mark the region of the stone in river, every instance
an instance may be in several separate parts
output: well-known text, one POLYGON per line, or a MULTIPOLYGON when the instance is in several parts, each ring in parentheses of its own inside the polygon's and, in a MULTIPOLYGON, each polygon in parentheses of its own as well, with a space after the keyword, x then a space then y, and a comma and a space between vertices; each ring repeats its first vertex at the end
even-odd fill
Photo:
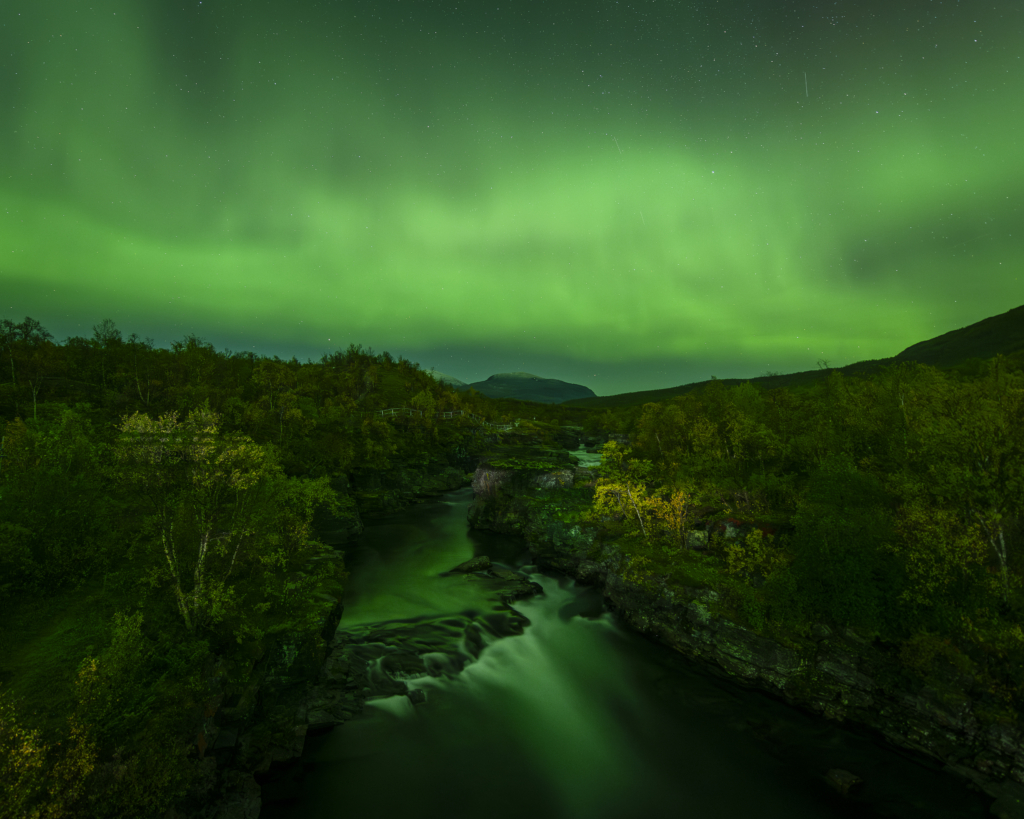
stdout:
POLYGON ((853 795, 862 787, 863 781, 857 776, 847 771, 840 769, 832 769, 827 772, 826 776, 828 783, 843 795, 853 795))
POLYGON ((542 587, 538 584, 524 578, 521 581, 510 584, 501 589, 499 595, 502 602, 508 605, 515 601, 543 593, 542 587))
POLYGON ((477 556, 470 560, 458 565, 449 571, 456 572, 470 573, 480 571, 485 571, 491 567, 491 562, 488 556, 477 556))

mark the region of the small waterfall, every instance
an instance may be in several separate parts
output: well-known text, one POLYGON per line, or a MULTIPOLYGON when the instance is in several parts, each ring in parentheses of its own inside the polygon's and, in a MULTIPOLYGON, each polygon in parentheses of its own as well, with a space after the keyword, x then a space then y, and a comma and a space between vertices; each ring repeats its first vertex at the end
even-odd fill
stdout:
POLYGON ((472 706, 494 737, 515 743, 535 766, 534 776, 544 777, 546 788, 559 799, 554 815, 569 817, 592 817, 622 815, 607 811, 626 794, 658 787, 636 744, 635 726, 651 724, 654 715, 635 696, 634 683, 626 667, 609 662, 608 638, 614 638, 615 627, 608 613, 592 619, 558 616, 561 610, 574 604, 579 594, 570 581, 562 586, 552 579, 536 573, 530 577, 544 587, 545 595, 514 606, 532 622, 521 637, 493 641, 476 661, 452 679, 425 677, 409 684, 427 692, 426 704, 445 698, 472 706))

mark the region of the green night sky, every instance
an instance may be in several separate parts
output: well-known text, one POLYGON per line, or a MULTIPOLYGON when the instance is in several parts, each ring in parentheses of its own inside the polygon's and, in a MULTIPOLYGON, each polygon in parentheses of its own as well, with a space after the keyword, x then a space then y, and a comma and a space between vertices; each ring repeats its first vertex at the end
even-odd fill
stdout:
POLYGON ((163 346, 192 332, 222 348, 305 359, 358 342, 471 381, 514 369, 585 384, 600 394, 671 386, 712 377, 750 377, 891 356, 908 345, 1024 304, 1024 7, 1018 0, 873 2, 606 0, 457 2, 453 0, 38 0, 0 6, 0 316, 37 318, 57 337, 89 335, 102 317, 163 346))

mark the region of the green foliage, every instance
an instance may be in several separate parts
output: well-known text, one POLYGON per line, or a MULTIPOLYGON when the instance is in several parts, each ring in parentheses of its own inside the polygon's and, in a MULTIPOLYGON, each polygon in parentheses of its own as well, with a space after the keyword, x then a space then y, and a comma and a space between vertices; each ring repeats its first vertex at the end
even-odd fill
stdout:
POLYGON ((0 531, 6 535, 0 541, 0 566, 4 569, 2 585, 9 591, 78 582, 108 565, 115 555, 121 527, 118 523, 118 503, 108 495, 101 471, 103 448, 96 441, 97 435, 81 407, 73 409, 60 405, 49 407, 40 421, 6 423, 4 468, 0 480, 0 531))
POLYGON ((922 678, 927 678, 936 665, 937 661, 943 660, 962 673, 970 673, 975 670, 973 662, 955 646, 948 637, 943 637, 939 632, 921 631, 916 633, 902 643, 899 652, 899 657, 905 668, 922 678))
POLYGON ((63 739, 50 743, 45 740, 40 731, 26 726, 10 693, 0 687, 0 819, 59 819, 80 815, 89 777, 96 765, 96 748, 88 732, 75 718, 70 718, 63 739))
POLYGON ((885 547, 892 534, 888 496, 876 478, 860 472, 847 456, 827 456, 820 467, 810 476, 805 503, 794 519, 796 529, 791 545, 794 556, 788 570, 795 578, 801 599, 801 606, 808 615, 826 620, 842 627, 852 626, 872 634, 890 635, 901 631, 894 602, 904 589, 904 575, 897 560, 885 547))
POLYGON ((919 620, 930 628, 957 629, 963 611, 983 606, 989 594, 990 576, 984 571, 988 549, 979 527, 962 520, 952 510, 924 504, 920 498, 908 497, 898 510, 896 521, 896 538, 888 548, 901 559, 908 576, 908 583, 900 594, 900 600, 913 608, 919 620))
POLYGON ((141 634, 142 615, 116 615, 113 622, 111 643, 98 658, 88 657, 81 662, 74 689, 75 709, 71 722, 82 726, 104 756, 113 759, 112 771, 104 776, 91 778, 82 813, 101 819, 115 819, 161 814, 178 797, 184 795, 198 772, 188 757, 188 744, 182 742, 183 732, 189 730, 186 705, 200 692, 198 673, 208 656, 207 645, 184 636, 171 645, 164 639, 157 645, 141 634))
POLYGON ((191 631, 220 621, 233 601, 235 591, 230 581, 237 560, 240 568, 251 550, 258 549, 274 465, 269 453, 244 436, 219 436, 217 417, 208 411, 193 411, 183 423, 172 413, 155 420, 138 413, 123 419, 115 451, 114 478, 130 492, 135 492, 147 513, 153 551, 161 556, 152 564, 151 583, 170 582, 182 617, 191 631))
POLYGON ((0 585, 0 600, 12 594, 20 587, 26 586, 38 573, 38 565, 33 559, 32 546, 36 539, 33 532, 20 524, 9 521, 0 521, 0 577, 3 581, 0 585))
POLYGON ((493 459, 489 462, 492 467, 498 469, 509 469, 525 471, 547 472, 564 466, 551 461, 547 461, 514 457, 505 458, 493 459))
POLYGON ((618 525, 617 532, 628 537, 641 537, 645 540, 650 539, 653 509, 652 500, 648 495, 645 479, 650 473, 651 465, 649 461, 629 459, 630 450, 620 447, 615 441, 610 441, 602 448, 602 463, 595 471, 601 476, 596 483, 592 509, 587 519, 598 521, 612 521, 618 525))
POLYGON ((774 544, 775 538, 772 534, 765 535, 760 529, 753 529, 747 536, 742 544, 730 544, 725 546, 728 573, 735 575, 769 577, 774 571, 788 563, 788 556, 774 544))
POLYGON ((117 613, 113 621, 111 643, 98 660, 89 656, 80 663, 76 695, 78 699, 76 714, 83 723, 93 726, 93 736, 102 745, 108 745, 116 739, 130 734, 133 729, 147 718, 156 699, 152 671, 154 647, 143 635, 141 629, 143 614, 139 612, 132 615, 117 613))
MULTIPOLYGON (((0 433, 5 438, 0 466, 0 595, 9 614, 3 645, 3 672, 44 718, 41 734, 17 733, 29 754, 26 810, 129 817, 162 812, 193 776, 182 737, 210 652, 229 652, 279 630, 315 629, 346 578, 341 557, 316 541, 311 521, 318 507, 353 519, 377 500, 384 509, 405 490, 397 476, 437 464, 464 470, 463 458, 482 449, 468 415, 440 421, 431 413, 464 410, 496 423, 524 419, 505 439, 553 446, 560 424, 572 423, 588 434, 628 433, 631 446, 607 446, 596 487, 578 498, 552 494, 550 514, 569 523, 586 517, 625 551, 627 577, 719 589, 731 615, 758 629, 801 631, 822 620, 900 641, 909 667, 975 658, 1006 715, 1022 695, 1024 584, 1024 381, 1021 356, 970 362, 953 373, 906 362, 863 369, 864 378, 829 370, 764 379, 691 385, 668 400, 612 411, 492 400, 474 392, 456 393, 407 361, 356 346, 307 363, 224 352, 191 335, 164 351, 103 321, 91 336, 56 344, 38 322, 0 321, 0 433), (723 514, 778 531, 773 538, 755 530, 738 544, 713 535, 706 551, 687 549, 689 531, 719 522, 723 514), (419 408, 425 416, 382 418, 357 414, 392 407, 419 408), (99 753, 106 783, 86 771, 99 753), (29 627, 37 636, 26 643, 13 631, 29 627)), ((529 471, 557 467, 529 455, 512 455, 492 465, 529 471)))
POLYGON ((629 582, 640 584, 649 584, 652 565, 650 558, 644 555, 635 555, 628 558, 625 566, 622 571, 622 577, 629 582))
POLYGON ((0 687, 0 819, 17 819, 39 813, 33 810, 34 804, 45 794, 45 779, 44 774, 47 750, 39 731, 26 728, 22 723, 10 693, 0 687))
POLYGON ((317 570, 287 576, 295 561, 304 562, 326 551, 326 547, 312 539, 312 519, 319 506, 339 510, 338 500, 326 476, 316 479, 286 478, 271 448, 259 446, 245 435, 221 433, 217 416, 203 409, 192 413, 182 422, 172 413, 155 420, 139 413, 123 419, 116 444, 114 475, 121 485, 135 494, 148 516, 149 580, 153 586, 169 585, 187 629, 197 633, 228 619, 240 641, 261 637, 266 631, 267 614, 273 612, 279 627, 302 626, 315 614, 307 601, 325 585, 341 579, 335 561, 319 562, 317 570))
POLYGON ((767 604, 760 597, 752 595, 745 595, 740 598, 740 608, 743 618, 748 625, 756 631, 760 633, 765 631, 768 624, 769 617, 767 604))
POLYGON ((629 434, 633 448, 614 447, 608 453, 587 519, 603 528, 602 538, 615 540, 630 562, 682 585, 706 585, 721 591, 733 615, 759 629, 806 634, 814 623, 825 622, 903 645, 907 668, 937 662, 965 663, 968 650, 975 659, 984 658, 986 684, 1009 713, 1024 697, 1019 669, 1024 663, 1024 640, 1018 633, 1024 602, 1024 379, 1019 356, 976 362, 951 374, 907 361, 862 370, 866 378, 824 369, 800 389, 763 389, 714 381, 662 401, 619 410, 620 431, 629 434), (700 554, 667 539, 666 506, 676 496, 689 526, 717 524, 723 514, 757 526, 742 542, 728 542, 715 533, 700 554))

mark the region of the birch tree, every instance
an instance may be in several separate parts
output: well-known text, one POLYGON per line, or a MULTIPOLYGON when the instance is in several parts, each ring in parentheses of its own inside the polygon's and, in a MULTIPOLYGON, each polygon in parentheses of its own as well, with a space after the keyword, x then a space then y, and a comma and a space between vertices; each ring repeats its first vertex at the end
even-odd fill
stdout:
MULTIPOLYGON (((174 412, 155 419, 139 413, 123 418, 114 450, 118 478, 137 492, 148 507, 151 539, 158 558, 151 579, 169 583, 185 625, 194 632, 219 621, 236 608, 236 583, 243 568, 255 569, 255 575, 280 573, 292 553, 305 552, 311 545, 326 548, 310 539, 309 520, 316 505, 338 503, 325 481, 286 479, 271 451, 246 436, 220 432, 218 416, 206 409, 194 410, 182 421, 174 412)), ((266 609, 262 600, 252 600, 251 606, 266 609)))

